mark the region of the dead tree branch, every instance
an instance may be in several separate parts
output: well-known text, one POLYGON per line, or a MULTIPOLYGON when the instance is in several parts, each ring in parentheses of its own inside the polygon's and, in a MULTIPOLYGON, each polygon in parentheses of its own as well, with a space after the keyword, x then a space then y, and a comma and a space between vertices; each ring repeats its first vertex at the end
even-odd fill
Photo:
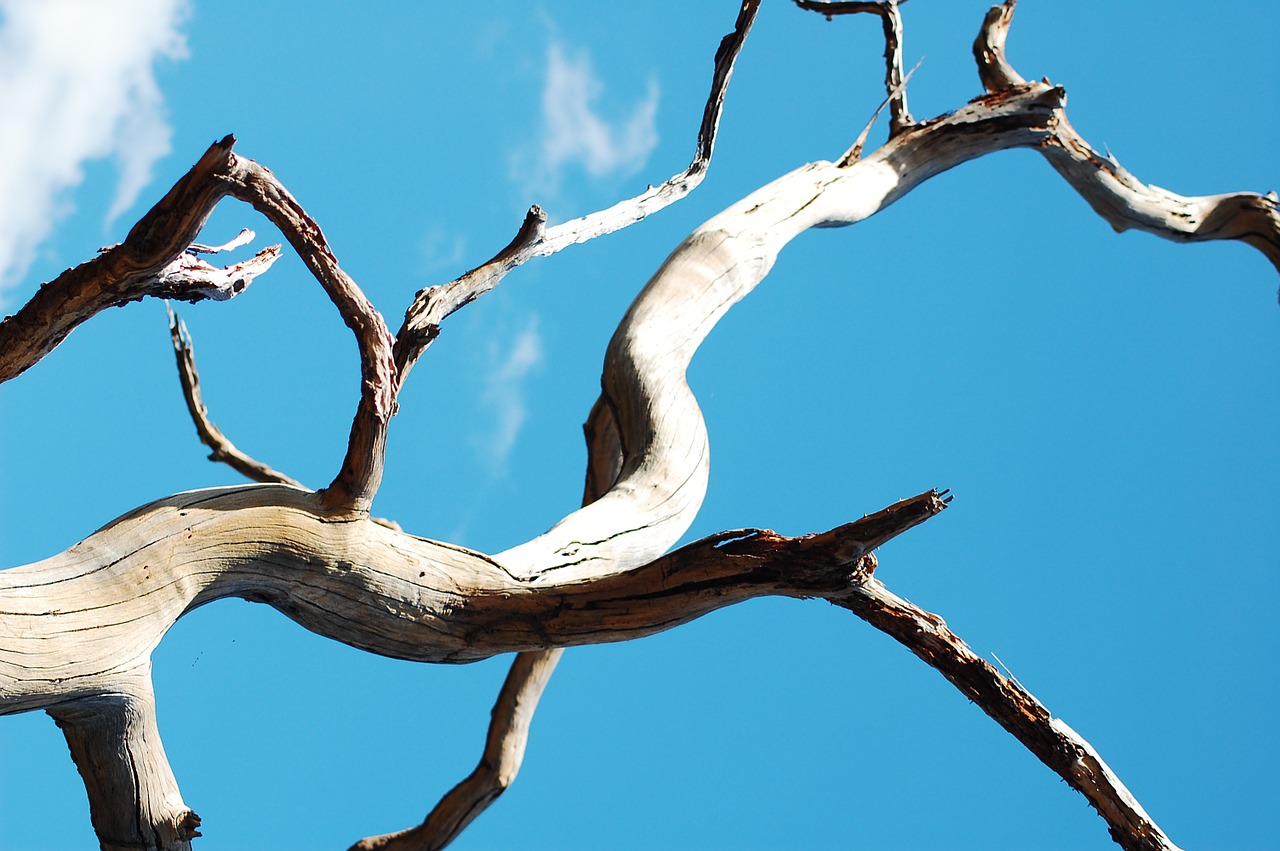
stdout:
MULTIPOLYGON (((1172 848, 1093 751, 1023 691, 974 659, 940 620, 893 597, 872 579, 876 546, 944 510, 943 494, 930 491, 828 532, 796 538, 760 530, 727 531, 669 553, 702 505, 709 470, 707 429, 685 375, 691 359, 712 326, 766 277, 784 247, 801 232, 862 222, 939 172, 992 152, 1017 147, 1035 148, 1113 227, 1136 227, 1175 241, 1235 239, 1256 247, 1280 269, 1280 212, 1273 198, 1250 193, 1187 198, 1144 184, 1090 147, 1065 120, 1065 91, 1046 82, 1018 82, 1012 69, 985 72, 986 94, 950 114, 915 124, 900 99, 899 125, 886 144, 862 160, 811 163, 779 178, 705 222, 676 247, 635 300, 609 343, 602 372, 602 395, 588 422, 589 461, 585 503, 541 536, 493 556, 409 535, 369 520, 368 508, 381 480, 386 431, 404 375, 450 311, 472 299, 524 259, 622 226, 688 192, 706 168, 727 76, 758 4, 747 1, 720 52, 695 163, 662 187, 598 214, 548 230, 535 209, 510 247, 455 287, 416 298, 399 343, 338 263, 319 227, 267 169, 231 153, 231 136, 216 144, 133 229, 123 244, 51 281, 0 327, 0 381, 23 372, 100 309, 150 295, 195 299, 234 295, 249 266, 214 286, 181 268, 157 284, 195 237, 214 204, 227 194, 249 203, 280 228, 355 333, 361 361, 361 393, 345 459, 331 486, 318 493, 272 484, 189 491, 136 508, 59 555, 0 573, 0 714, 46 709, 60 722, 85 781, 103 847, 186 849, 199 821, 181 800, 155 729, 150 687, 150 655, 177 617, 224 596, 266 603, 317 634, 384 656, 430 662, 467 662, 511 651, 526 651, 501 694, 481 767, 418 830, 418 840, 446 843, 517 769, 529 718, 558 648, 647 636, 742 600, 767 595, 829 598, 888 631, 972 696, 1093 802, 1128 848, 1172 848)), ((999 67, 1008 14, 987 17, 978 62, 999 67)), ((889 100, 904 87, 900 69, 889 100)))
POLYGON ((210 419, 201 394, 199 377, 195 362, 194 348, 188 329, 173 310, 169 309, 170 332, 182 388, 187 407, 201 441, 211 450, 210 460, 226 464, 252 481, 263 483, 278 483, 304 488, 300 482, 252 458, 239 450, 210 419))
POLYGON ((1005 59, 1005 44, 1016 4, 1016 0, 1009 1, 992 7, 987 13, 973 46, 973 51, 979 74, 984 89, 989 92, 1005 91, 1027 83, 1005 59))
POLYGON ((906 83, 909 74, 904 73, 903 50, 903 27, 899 6, 904 0, 876 0, 872 2, 851 2, 847 0, 794 0, 797 7, 825 15, 829 21, 838 15, 868 13, 875 14, 881 18, 885 45, 884 55, 886 66, 885 85, 890 113, 890 137, 915 123, 907 107, 906 83))
POLYGON ((123 243, 101 251, 100 255, 65 272, 43 285, 19 311, 0 322, 0 384, 22 373, 54 349, 74 328, 108 307, 123 305, 153 294, 179 300, 196 301, 206 298, 229 298, 244 288, 232 280, 227 287, 209 291, 204 281, 199 281, 187 291, 179 287, 157 292, 157 282, 165 269, 178 260, 200 231, 216 203, 227 194, 215 176, 226 168, 233 138, 228 137, 212 145, 183 178, 134 226, 123 243))
POLYGON ((352 846, 350 851, 432 851, 446 847, 513 783, 522 763, 531 723, 540 698, 563 652, 563 648, 543 651, 528 651, 517 654, 494 705, 482 757, 476 768, 441 799, 422 824, 397 833, 366 838, 352 846))
POLYGON ((689 166, 660 185, 605 209, 547 229, 545 213, 537 205, 531 208, 513 241, 488 261, 447 284, 426 288, 417 294, 397 335, 396 360, 401 384, 418 358, 438 335, 441 321, 454 311, 496 286, 510 271, 535 257, 549 256, 565 248, 628 227, 690 194, 702 181, 712 158, 717 131, 734 66, 757 14, 761 0, 742 0, 734 30, 722 39, 715 56, 711 88, 704 109, 693 158, 689 166))
POLYGON ((1108 824, 1112 838, 1127 851, 1178 851, 1091 745, 1017 683, 1003 676, 949 629, 942 618, 892 594, 879 580, 872 578, 858 586, 849 595, 831 600, 834 604, 846 608, 871 625, 894 638, 950 682, 1077 791, 1081 792, 1108 824))

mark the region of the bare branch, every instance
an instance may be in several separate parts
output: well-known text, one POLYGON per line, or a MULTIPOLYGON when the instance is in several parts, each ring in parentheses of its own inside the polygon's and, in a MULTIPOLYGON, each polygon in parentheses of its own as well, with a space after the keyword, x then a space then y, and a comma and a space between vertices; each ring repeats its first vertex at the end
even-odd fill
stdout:
POLYGON ((528 212, 518 232, 509 244, 488 261, 446 284, 429 287, 418 292, 396 337, 394 352, 399 386, 403 384, 416 361, 439 335, 441 323, 451 314, 496 287, 510 271, 533 257, 532 247, 544 238, 546 213, 535 204, 528 212))
POLYGON ((304 488, 300 482, 259 462, 240 451, 209 418, 207 409, 202 399, 199 376, 196 368, 193 343, 187 327, 170 307, 168 311, 171 337, 185 401, 201 441, 211 450, 210 460, 226 464, 251 480, 262 483, 278 483, 304 488))
POLYGON ((973 45, 973 51, 982 85, 987 92, 1005 91, 1025 83, 1025 79, 1015 71, 1005 58, 1005 43, 1017 0, 1006 0, 1006 2, 992 7, 987 13, 979 33, 973 45))
POLYGON ((281 255, 280 245, 269 246, 248 260, 222 268, 214 267, 197 256, 195 245, 180 254, 145 284, 148 296, 184 301, 192 303, 203 300, 226 301, 243 292, 252 282, 254 278, 268 270, 281 255))
POLYGON ((1076 790, 1082 793, 1105 820, 1115 841, 1128 851, 1177 851, 1177 847, 1170 841, 1092 747, 1061 720, 1053 717, 1040 701, 974 653, 963 640, 953 633, 940 616, 926 611, 891 593, 877 579, 870 579, 844 597, 831 599, 834 604, 853 611, 858 617, 894 638, 943 676, 1076 790))
POLYGON ((366 838, 352 846, 351 851, 433 851, 446 847, 479 815, 511 785, 521 765, 533 715, 541 695, 564 651, 557 649, 546 651, 531 651, 517 654, 493 708, 483 755, 474 771, 444 796, 421 825, 398 833, 366 838))
POLYGON ((701 183, 712 158, 717 130, 734 65, 759 9, 760 0, 743 0, 733 31, 723 38, 715 56, 712 82, 698 134, 694 158, 688 167, 663 183, 612 207, 545 229, 546 214, 536 205, 531 208, 514 240, 490 260, 450 283, 421 290, 408 310, 397 337, 395 361, 400 371, 400 385, 413 365, 439 333, 439 323, 451 313, 497 285, 508 272, 535 257, 549 256, 567 247, 625 228, 685 197, 701 183))
MULTIPOLYGON (((1057 88, 1061 101, 1038 148, 1049 162, 1103 219, 1118 232, 1135 228, 1173 241, 1188 242, 1227 239, 1239 240, 1259 250, 1280 272, 1280 202, 1274 194, 1236 193, 1208 196, 1181 196, 1157 186, 1142 183, 1109 155, 1099 153, 1070 125, 1063 107, 1066 93, 1057 88)), ((1005 59, 1004 47, 1017 0, 1009 0, 989 9, 973 48, 983 86, 994 96, 1048 87, 1048 83, 1027 83, 1005 59)))
POLYGON ((1064 112, 1059 110, 1051 137, 1039 148, 1040 152, 1094 210, 1118 232, 1137 229, 1177 242, 1237 240, 1256 248, 1280 271, 1280 205, 1274 195, 1245 192, 1206 196, 1182 196, 1152 184, 1144 184, 1109 155, 1105 156, 1094 149, 1070 125, 1064 112))
POLYGON ((891 103, 898 92, 904 90, 911 77, 919 67, 921 60, 906 74, 900 84, 888 94, 874 112, 853 144, 837 162, 838 167, 846 167, 858 161, 861 157, 866 140, 884 108, 891 103))
POLYGON ((19 374, 46 355, 77 326, 102 310, 152 295, 191 301, 232 296, 275 259, 272 249, 228 271, 230 278, 183 254, 219 200, 228 195, 250 203, 278 227, 323 287, 356 337, 361 359, 361 395, 343 463, 333 483, 324 492, 326 505, 334 512, 366 512, 381 480, 387 423, 394 411, 395 377, 391 337, 382 318, 351 279, 341 271, 318 226, 268 170, 231 152, 235 137, 228 136, 211 146, 191 170, 134 226, 123 243, 105 250, 100 256, 66 272, 44 286, 17 313, 0 323, 0 383, 19 374))
MULTIPOLYGON (((1016 83, 1011 68, 983 76, 996 89, 949 115, 916 125, 907 114, 896 2, 871 3, 885 24, 889 100, 898 117, 887 144, 864 160, 804 165, 709 220, 677 248, 629 309, 606 353, 601 397, 587 424, 591 454, 584 505, 540 537, 493 557, 400 533, 366 517, 381 477, 386 429, 404 373, 435 335, 444 316, 492 286, 514 265, 637 220, 688 192, 704 174, 728 77, 758 4, 747 0, 721 50, 694 163, 662 186, 605 211, 548 230, 536 207, 511 245, 482 268, 415 301, 397 349, 379 315, 340 268, 321 231, 267 169, 232 154, 230 137, 215 145, 117 247, 56 279, 0 327, 0 380, 22 372, 98 309, 157 292, 162 272, 174 264, 175 297, 211 298, 235 286, 194 285, 181 256, 218 199, 228 194, 249 202, 280 227, 355 333, 361 356, 361 396, 342 470, 320 494, 274 485, 193 491, 142 506, 49 560, 0 572, 0 714, 50 707, 63 725, 94 799, 117 803, 138 824, 106 828, 104 844, 179 847, 194 824, 176 794, 138 678, 158 641, 182 613, 229 595, 269 604, 314 632, 382 655, 422 661, 463 662, 523 650, 499 698, 481 765, 420 829, 446 841, 515 776, 533 708, 560 647, 648 636, 741 600, 767 595, 829 598, 886 630, 1022 730, 1030 748, 1086 793, 1119 835, 1136 836, 1134 848, 1173 848, 1092 749, 1019 687, 980 661, 935 617, 892 596, 874 578, 874 547, 943 510, 944 495, 931 491, 829 532, 792 539, 763 529, 726 532, 666 554, 687 528, 705 493, 708 464, 707 432, 684 372, 709 329, 762 280, 791 239, 812 227, 850 225, 878 212, 933 175, 994 150, 1034 146, 1114 227, 1137 227, 1177 240, 1232 238, 1255 245, 1280 269, 1280 217, 1274 197, 1246 194, 1185 198, 1142 183, 1088 146, 1066 122, 1063 91, 1046 83, 1016 83), (148 775, 121 782, 134 763, 132 744, 146 753, 148 775), (96 766, 112 764, 104 781, 96 766)), ((1008 19, 989 17, 978 62, 998 67, 1008 19)), ((188 402, 207 421, 192 369, 188 402)))
MULTIPOLYGON (((352 847, 352 851, 409 851, 445 848, 473 820, 492 804, 514 781, 521 767, 532 720, 542 694, 563 653, 562 649, 520 652, 516 655, 493 709, 482 756, 476 768, 439 801, 421 825, 398 833, 366 838, 352 847)), ((588 467, 584 485, 583 506, 594 502, 617 482, 624 456, 612 411, 602 398, 595 403, 583 428, 588 450, 588 467)))
POLYGON ((198 828, 202 821, 183 801, 160 740, 156 723, 154 698, 148 675, 137 671, 128 677, 119 680, 117 692, 58 704, 47 709, 64 734, 72 757, 85 781, 93 826, 103 851, 145 848, 166 851, 190 851, 190 840, 201 835, 198 828))
POLYGON ((396 371, 392 355, 394 341, 380 313, 371 305, 356 283, 342 271, 320 228, 272 173, 254 161, 230 155, 228 167, 220 177, 226 193, 250 204, 276 225, 325 291, 356 338, 361 364, 361 394, 350 432, 346 456, 334 481, 321 492, 326 506, 335 512, 348 511, 366 514, 380 484, 383 471, 387 427, 395 409, 396 371))
POLYGON ((793 0, 799 8, 824 14, 830 22, 835 15, 870 13, 878 15, 881 19, 885 43, 885 57, 886 66, 885 85, 890 112, 890 136, 895 135, 915 123, 907 108, 906 84, 909 74, 904 74, 904 64, 902 56, 903 27, 899 9, 900 3, 907 0, 878 0, 874 2, 846 2, 842 0, 793 0))
POLYGON ((521 580, 487 555, 393 531, 364 518, 333 523, 316 494, 275 484, 189 491, 143 507, 50 559, 0 572, 0 624, 11 628, 0 650, 0 715, 134 689, 134 671, 144 668, 155 645, 181 614, 217 599, 232 596, 269 604, 313 632, 384 656, 424 662, 466 662, 508 652, 626 640, 663 631, 733 603, 762 596, 837 597, 846 594, 875 569, 872 549, 944 510, 944 497, 932 490, 827 532, 793 538, 765 530, 734 530, 705 538, 647 563, 585 583, 521 580), (139 528, 146 528, 150 544, 138 546, 139 528), (75 643, 92 630, 92 647, 75 643))
MULTIPOLYGON (((159 275, 179 257, 200 231, 216 203, 227 193, 214 177, 227 168, 234 139, 229 136, 213 144, 188 172, 132 229, 123 243, 106 249, 97 257, 66 271, 41 287, 23 307, 0 322, 0 384, 30 368, 62 342, 75 327, 108 307, 123 305, 149 295, 159 275)), ((202 285, 189 294, 175 289, 165 296, 189 301, 208 297, 202 285)))

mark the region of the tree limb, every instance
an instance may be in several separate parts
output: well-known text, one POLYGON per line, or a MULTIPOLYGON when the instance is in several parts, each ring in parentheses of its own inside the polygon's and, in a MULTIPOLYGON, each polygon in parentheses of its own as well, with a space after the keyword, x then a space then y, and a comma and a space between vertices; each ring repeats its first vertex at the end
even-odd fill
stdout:
MULTIPOLYGON (((606 352, 597 437, 623 451, 589 473, 589 481, 611 481, 608 491, 533 540, 493 557, 407 535, 367 520, 367 505, 380 481, 386 426, 400 381, 389 335, 379 316, 340 269, 319 229, 265 168, 232 155, 230 137, 215 145, 114 250, 57 278, 0 327, 0 379, 19 374, 97 310, 151 293, 149 282, 188 246, 214 203, 226 193, 248 201, 280 227, 352 327, 361 351, 362 393, 343 469, 324 493, 267 485, 187 492, 138 508, 53 558, 0 573, 0 714, 49 707, 68 729, 94 723, 104 731, 82 749, 143 747, 157 767, 164 762, 158 740, 111 701, 124 694, 136 701, 151 652, 178 616, 227 595, 267 603, 314 632, 383 655, 420 661, 463 662, 511 651, 537 651, 648 635, 743 599, 770 594, 856 601, 872 585, 873 547, 943 509, 941 494, 929 492, 831 532, 794 539, 755 529, 724 533, 664 555, 692 521, 706 490, 706 427, 684 377, 691 358, 711 327, 766 276, 783 247, 808 228, 854 224, 879 211, 934 174, 999 149, 1034 147, 1114 226, 1139 227, 1176 241, 1231 238, 1256 246, 1280 268, 1280 217, 1273 199, 1250 193, 1187 199, 1145 184, 1099 156, 1066 124, 1063 90, 1046 83, 1019 83, 990 92, 949 115, 903 127, 880 150, 854 163, 814 162, 778 179, 705 223, 676 248, 628 311, 606 352)), ((108 766, 111 783, 86 772, 91 797, 139 814, 143 843, 178 848, 182 807, 163 803, 177 786, 163 779, 141 785, 121 779, 125 761, 84 757, 108 766)), ((1101 761, 1084 745, 1067 770, 1109 777, 1101 761)), ((130 827, 101 837, 106 845, 136 842, 130 827)), ((516 715, 493 730, 519 732, 516 715)), ((566 239, 592 230, 584 224, 566 231, 566 239)), ((599 222, 622 220, 605 210, 599 222)), ((546 233, 528 245, 550 244, 546 233)), ((631 215, 645 204, 626 202, 631 215)))
POLYGON ((365 516, 383 475, 387 427, 395 410, 396 370, 392 354, 394 341, 380 313, 373 307, 355 282, 342 271, 320 228, 272 173, 256 162, 229 154, 228 167, 218 177, 228 194, 253 206, 279 229, 329 297, 356 338, 361 364, 361 392, 342 465, 333 482, 320 492, 326 508, 336 513, 348 511, 365 516))
POLYGON ((1113 839, 1128 851, 1178 851, 1174 845, 1092 747, 1060 719, 1053 717, 1045 706, 1016 682, 1001 675, 995 668, 974 653, 963 640, 953 633, 940 616, 926 611, 891 593, 878 579, 870 579, 853 589, 849 595, 831 600, 906 646, 910 651, 942 675, 1073 788, 1082 793, 1108 824, 1113 839))
POLYGON ((903 25, 898 7, 903 0, 878 0, 863 2, 856 0, 793 0, 798 8, 824 14, 829 22, 836 15, 867 13, 875 14, 881 18, 885 45, 884 55, 886 66, 885 85, 890 113, 890 137, 915 123, 907 107, 906 83, 909 74, 904 74, 905 67, 902 55, 903 25))
POLYGON ((736 61, 757 14, 761 0, 742 0, 734 30, 722 39, 715 56, 712 82, 698 134, 694 156, 689 166, 660 185, 606 209, 546 229, 546 215, 538 205, 531 208, 513 241, 488 261, 447 284, 426 288, 419 292, 406 314, 397 338, 395 359, 402 383, 418 358, 439 334, 440 322, 449 314, 496 286, 510 271, 535 257, 549 256, 569 246, 603 236, 629 226, 683 198, 701 183, 711 160, 724 101, 736 61))
POLYGON ((184 804, 165 755, 156 724, 154 697, 148 672, 138 671, 133 677, 119 679, 119 692, 51 706, 47 711, 65 735, 72 758, 85 781, 89 799, 91 819, 104 851, 123 851, 140 848, 158 848, 190 851, 190 840, 199 836, 200 818, 184 804))
POLYGON ((519 652, 508 673, 492 711, 483 754, 477 767, 440 800, 422 824, 397 833, 366 838, 352 846, 350 851, 436 851, 447 846, 479 815, 512 784, 521 765, 532 719, 541 695, 563 653, 563 649, 519 652))
MULTIPOLYGON (((521 767, 532 720, 542 694, 563 653, 563 648, 517 652, 492 711, 483 752, 477 767, 440 800, 420 825, 395 833, 369 837, 353 845, 351 851, 429 851, 446 847, 513 783, 521 767)), ((594 502, 616 483, 624 456, 613 414, 602 399, 597 399, 584 426, 584 434, 588 451, 587 471, 584 484, 583 505, 594 502)))
MULTIPOLYGON (((0 384, 24 372, 60 344, 75 327, 108 307, 123 305, 151 294, 160 273, 177 259, 198 234, 216 204, 226 193, 214 177, 226 168, 234 138, 229 136, 213 144, 189 171, 132 229, 123 243, 102 251, 97 257, 66 271, 41 287, 23 307, 0 322, 0 384)), ((164 297, 193 301, 210 297, 201 285, 189 292, 169 291, 164 297)))
POLYGON ((991 7, 987 13, 973 46, 973 51, 980 79, 986 92, 1006 91, 1027 82, 1012 67, 1005 58, 1005 43, 1017 0, 1007 0, 1007 2, 991 7))

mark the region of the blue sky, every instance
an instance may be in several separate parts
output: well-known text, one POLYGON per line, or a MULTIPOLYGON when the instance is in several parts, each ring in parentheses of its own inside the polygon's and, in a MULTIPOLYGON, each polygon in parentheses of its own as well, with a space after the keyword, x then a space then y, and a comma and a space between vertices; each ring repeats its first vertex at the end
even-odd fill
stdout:
MULTIPOLYGON (((1176 843, 1201 850, 1278 847, 1268 819, 1277 778, 1275 602, 1280 541, 1268 494, 1280 470, 1280 281, 1261 255, 1239 244, 1177 245, 1137 233, 1114 235, 1035 153, 1014 150, 945 173, 862 225, 797 238, 759 290, 729 314, 698 353, 689 377, 707 416, 713 451, 710 494, 689 538, 749 525, 795 534, 827 528, 936 485, 956 492, 951 510, 882 549, 879 576, 896 592, 939 614, 983 656, 998 655, 1020 681, 1096 747, 1176 843)), ((239 152, 272 168, 323 227, 340 260, 394 326, 417 288, 449 279, 505 244, 534 201, 560 221, 607 205, 683 168, 691 154, 715 46, 737 12, 733 3, 421 5, 150 0, 95 12, 94 4, 3 1, 0 10, 0 295, 11 311, 39 284, 121 236, 215 138, 234 131, 239 152)), ((455 848, 1112 848, 1103 823, 1077 796, 934 672, 852 616, 819 601, 766 600, 740 605, 649 640, 568 652, 539 710, 521 778, 455 848)), ((767 2, 739 63, 709 178, 690 198, 630 230, 528 265, 450 321, 404 392, 376 510, 416 533, 494 552, 536 535, 577 504, 583 465, 580 425, 596 395, 603 347, 630 299, 684 233, 748 192, 804 162, 841 154, 882 98, 879 24, 867 17, 833 21, 767 2)), ((205 819, 200 849, 343 847, 364 835, 409 826, 473 766, 506 659, 451 669, 380 660, 312 636, 265 607, 227 600, 181 620, 154 656, 160 727, 186 801, 205 819)), ((1195 4, 1022 2, 1009 39, 1010 60, 1026 76, 1064 84, 1073 125, 1142 179, 1185 194, 1277 189, 1280 5, 1243 0, 1227 15, 1195 4)), ((172 492, 238 481, 206 460, 183 408, 159 302, 102 313, 0 394, 0 566, 51 556, 131 507, 172 492)), ((359 382, 354 344, 318 288, 289 257, 231 303, 185 307, 214 420, 246 451, 312 486, 329 481, 341 456, 359 382)), ((0 722, 0 848, 93 848, 83 789, 52 721, 34 713, 0 722)), ((953 109, 980 91, 968 50, 987 3, 917 0, 904 7, 911 110, 920 118, 953 109)), ((247 207, 223 203, 203 241, 255 227, 258 246, 279 240, 247 207)))

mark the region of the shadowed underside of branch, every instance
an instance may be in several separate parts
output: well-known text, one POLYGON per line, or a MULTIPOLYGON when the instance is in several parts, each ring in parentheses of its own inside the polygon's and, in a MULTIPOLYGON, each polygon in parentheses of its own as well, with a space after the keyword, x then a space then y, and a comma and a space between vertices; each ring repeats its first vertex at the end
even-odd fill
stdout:
MULTIPOLYGON (((872 11, 884 20, 890 138, 879 150, 806 165, 775 180, 706 222, 675 248, 633 303, 608 345, 602 372, 602 394, 587 423, 589 458, 584 504, 539 537, 494 556, 419 538, 368 518, 381 479, 387 428, 407 374, 452 312, 490 289, 520 263, 626 225, 687 194, 708 167, 724 91, 759 3, 748 0, 718 54, 694 163, 659 187, 608 210, 548 230, 541 210, 532 209, 511 245, 455 282, 418 293, 396 337, 339 263, 319 227, 267 168, 233 153, 231 136, 215 144, 118 246, 54 279, 0 326, 0 381, 21 374, 98 311, 150 295, 190 301, 233 297, 276 259, 278 247, 226 270, 213 269, 188 249, 215 204, 228 195, 249 203, 282 231, 357 338, 362 388, 345 456, 329 486, 317 492, 285 483, 194 491, 158 500, 126 514, 63 553, 0 573, 0 714, 46 709, 64 730, 89 792, 94 824, 104 847, 187 848, 200 821, 183 802, 156 732, 149 656, 177 617, 216 598, 237 597, 270 605, 313 632, 381 655, 418 661, 466 662, 510 651, 522 652, 499 698, 481 765, 416 829, 363 841, 361 848, 436 848, 448 843, 515 775, 535 703, 562 647, 635 638, 671 628, 715 609, 762 595, 826 598, 889 634, 939 671, 1091 801, 1125 848, 1174 848, 1091 747, 1032 697, 980 660, 936 617, 892 595, 876 577, 874 547, 944 510, 943 494, 929 491, 827 532, 795 538, 760 530, 727 531, 668 553, 700 508, 708 476, 708 434, 684 373, 701 342, 726 311, 760 284, 791 239, 812 228, 854 224, 878 212, 932 176, 985 154, 1016 147, 1034 148, 1116 229, 1137 228, 1176 241, 1235 239, 1257 248, 1280 269, 1280 212, 1274 199, 1251 192, 1188 198, 1142 183, 1076 134, 1065 117, 1065 92, 1048 82, 1026 82, 1003 57, 1013 0, 989 12, 974 48, 985 93, 952 113, 917 123, 906 109, 898 3, 799 3, 821 12, 872 11)), ((207 417, 191 361, 183 370, 187 401, 205 443, 254 479, 288 479, 238 452, 207 417)), ((173 332, 181 363, 190 346, 176 321, 173 332)))

